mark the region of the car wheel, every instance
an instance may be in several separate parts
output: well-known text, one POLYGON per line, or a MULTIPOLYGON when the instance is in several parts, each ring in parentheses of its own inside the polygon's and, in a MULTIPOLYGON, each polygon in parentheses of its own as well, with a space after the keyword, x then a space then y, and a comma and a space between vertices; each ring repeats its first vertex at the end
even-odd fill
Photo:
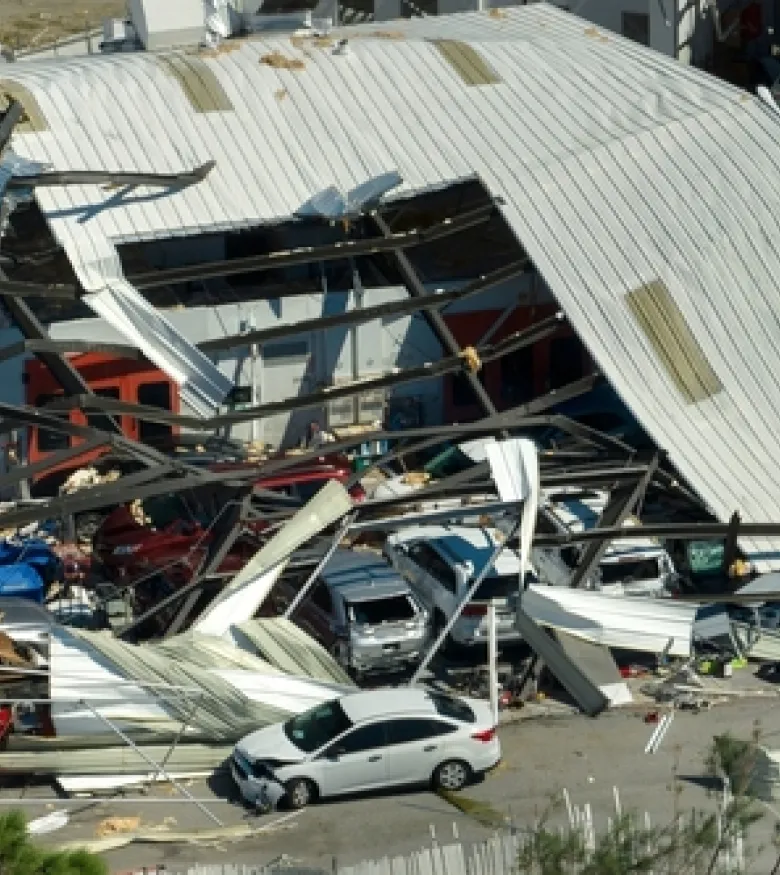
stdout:
POLYGON ((297 778, 289 781, 285 784, 287 802, 290 808, 294 810, 302 809, 315 800, 317 793, 315 785, 307 779, 303 778, 297 778))
POLYGON ((433 777, 433 784, 435 789, 451 791, 457 791, 463 788, 467 784, 471 777, 471 769, 467 764, 462 761, 456 760, 450 760, 439 765, 434 772, 433 777))

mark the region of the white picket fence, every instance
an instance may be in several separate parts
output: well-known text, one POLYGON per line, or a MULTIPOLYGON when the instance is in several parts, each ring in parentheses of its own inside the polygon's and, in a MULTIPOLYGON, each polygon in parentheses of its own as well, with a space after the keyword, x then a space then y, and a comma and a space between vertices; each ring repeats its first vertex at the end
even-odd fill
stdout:
MULTIPOLYGON (((457 825, 453 822, 453 841, 439 842, 432 824, 430 828, 430 845, 404 856, 388 857, 365 861, 342 867, 335 858, 330 868, 301 867, 292 859, 282 858, 262 866, 210 865, 197 865, 186 870, 186 875, 520 875, 518 857, 529 831, 508 826, 481 842, 469 843, 458 841, 457 825)), ((715 810, 718 838, 722 844, 716 858, 707 860, 706 875, 732 875, 745 872, 745 851, 742 837, 725 833, 726 814, 732 797, 727 785, 715 800, 715 810)), ((580 833, 589 852, 596 851, 597 833, 591 804, 579 806, 572 803, 568 791, 564 788, 563 797, 567 824, 559 827, 562 836, 567 830, 580 833)), ((614 814, 606 819, 607 828, 611 826, 613 817, 622 817, 622 807, 619 791, 614 787, 614 814)), ((644 827, 651 829, 650 816, 645 812, 644 827)), ((574 875, 581 869, 574 863, 569 871, 574 875)), ((658 875, 669 870, 661 866, 658 875)), ((175 875, 185 875, 181 869, 175 875)), ((173 869, 167 875, 174 875, 173 869)))

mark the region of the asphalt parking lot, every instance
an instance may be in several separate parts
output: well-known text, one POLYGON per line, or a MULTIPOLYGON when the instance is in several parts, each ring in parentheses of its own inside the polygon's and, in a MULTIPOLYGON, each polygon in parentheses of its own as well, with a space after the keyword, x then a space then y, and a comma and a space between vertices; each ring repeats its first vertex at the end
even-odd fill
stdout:
MULTIPOLYGON (((648 812, 656 824, 670 819, 675 801, 681 810, 712 807, 714 802, 705 785, 703 761, 714 734, 729 732, 747 738, 757 725, 768 746, 780 745, 780 699, 744 700, 698 713, 678 713, 657 755, 642 752, 654 726, 644 723, 641 712, 612 712, 595 719, 576 716, 522 720, 502 727, 503 763, 483 780, 462 793, 467 799, 485 803, 498 824, 503 817, 521 829, 533 823, 565 786, 575 804, 591 803, 596 821, 604 823, 614 810, 614 786, 618 787, 623 807, 648 812)), ((106 858, 115 873, 164 863, 170 871, 185 870, 192 862, 262 864, 281 858, 330 870, 334 859, 343 866, 364 859, 408 853, 433 841, 480 840, 494 828, 479 822, 429 791, 416 791, 321 803, 290 817, 282 812, 257 817, 230 799, 234 791, 229 777, 217 776, 211 779, 187 782, 187 789, 206 804, 227 825, 248 824, 264 831, 239 841, 208 846, 189 842, 138 844, 108 852, 106 858), (285 818, 281 826, 271 828, 277 818, 285 818)), ((70 813, 69 825, 46 838, 49 843, 95 839, 101 821, 110 817, 140 817, 141 828, 186 832, 211 829, 214 825, 192 803, 181 803, 171 787, 157 787, 143 797, 107 800, 86 799, 41 803, 33 800, 53 797, 49 785, 4 788, 0 793, 3 811, 20 804, 31 818, 65 808, 70 813)), ((758 871, 769 871, 776 852, 771 845, 774 827, 780 816, 767 808, 765 817, 754 829, 749 843, 754 849, 765 845, 758 871)))

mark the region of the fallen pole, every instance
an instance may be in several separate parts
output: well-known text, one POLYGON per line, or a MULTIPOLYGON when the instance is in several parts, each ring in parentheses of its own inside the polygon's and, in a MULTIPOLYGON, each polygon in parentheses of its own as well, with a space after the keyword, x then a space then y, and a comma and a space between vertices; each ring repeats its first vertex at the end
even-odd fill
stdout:
POLYGON ((224 827, 224 823, 203 804, 196 801, 194 796, 182 785, 174 779, 157 763, 150 757, 128 736, 123 731, 91 705, 84 700, 79 703, 92 712, 97 718, 103 722, 134 750, 138 755, 154 769, 154 773, 161 775, 184 796, 197 807, 211 820, 220 827, 224 827))

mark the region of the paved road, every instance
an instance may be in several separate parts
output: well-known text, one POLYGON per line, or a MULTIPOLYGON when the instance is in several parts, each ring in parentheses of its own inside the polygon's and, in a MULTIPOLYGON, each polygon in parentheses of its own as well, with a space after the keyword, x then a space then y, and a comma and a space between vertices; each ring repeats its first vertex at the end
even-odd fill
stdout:
MULTIPOLYGON (((719 706, 708 713, 678 713, 658 755, 644 755, 644 746, 652 730, 636 713, 614 712, 592 720, 579 716, 525 721, 501 728, 504 763, 481 783, 468 789, 464 796, 484 802, 519 826, 528 825, 549 806, 551 797, 567 787, 574 804, 590 803, 601 824, 613 813, 613 787, 618 786, 624 807, 647 811, 655 823, 667 820, 674 806, 673 775, 681 776, 678 804, 683 808, 701 808, 714 804, 697 778, 703 776, 703 758, 714 734, 729 731, 746 738, 758 723, 769 745, 780 744, 780 700, 752 701, 719 706)), ((164 862, 174 872, 193 862, 234 862, 259 865, 284 855, 307 864, 331 868, 334 856, 342 865, 373 857, 406 853, 429 843, 433 834, 440 842, 453 838, 453 827, 462 840, 478 840, 490 831, 430 792, 352 799, 312 806, 288 822, 288 828, 242 841, 223 850, 187 845, 137 845, 107 854, 112 870, 119 871, 164 862)), ((166 817, 176 818, 175 830, 205 829, 211 825, 194 806, 178 804, 167 790, 157 789, 145 799, 125 803, 82 800, 66 805, 71 812, 71 825, 55 835, 57 839, 93 838, 97 823, 106 816, 140 816, 146 826, 160 825, 166 817)), ((278 814, 258 818, 224 799, 231 792, 230 781, 194 782, 188 789, 199 798, 213 799, 213 810, 227 823, 269 824, 278 814)), ((755 832, 754 843, 769 844, 776 819, 770 812, 755 832)), ((46 813, 46 807, 29 803, 29 795, 49 795, 52 791, 39 787, 27 791, 28 802, 24 803, 31 816, 46 813)), ((0 801, 20 796, 20 790, 0 792, 0 801)), ((765 855, 762 871, 769 871, 765 855)))

